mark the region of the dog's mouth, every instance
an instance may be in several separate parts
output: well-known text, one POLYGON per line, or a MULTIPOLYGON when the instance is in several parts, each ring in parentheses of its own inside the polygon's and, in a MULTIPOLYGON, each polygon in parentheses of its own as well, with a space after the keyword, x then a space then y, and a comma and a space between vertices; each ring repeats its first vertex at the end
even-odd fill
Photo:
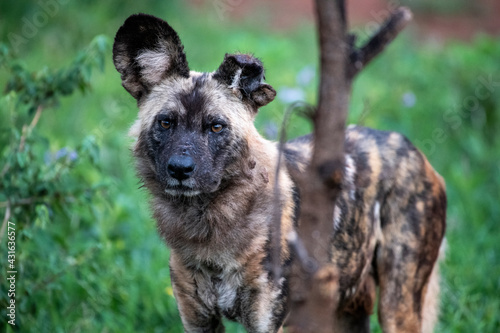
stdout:
POLYGON ((184 188, 178 187, 180 188, 172 189, 171 188, 165 189, 165 193, 172 196, 182 196, 193 197, 198 195, 202 193, 200 191, 184 188))
POLYGON ((192 197, 201 194, 201 191, 198 190, 191 187, 180 184, 173 186, 169 186, 165 188, 165 193, 172 196, 183 196, 192 197))
POLYGON ((165 185, 164 191, 167 195, 179 197, 180 196, 191 197, 198 196, 198 195, 211 193, 215 191, 219 188, 220 181, 213 181, 208 185, 201 181, 191 177, 187 179, 181 180, 170 178, 166 180, 165 185))

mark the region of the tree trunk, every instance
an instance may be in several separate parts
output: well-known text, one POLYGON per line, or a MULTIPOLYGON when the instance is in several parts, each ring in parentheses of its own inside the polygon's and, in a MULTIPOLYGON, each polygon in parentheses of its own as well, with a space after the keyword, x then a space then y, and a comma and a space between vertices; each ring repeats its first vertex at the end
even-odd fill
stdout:
POLYGON ((318 105, 313 117, 314 125, 314 151, 308 170, 298 180, 301 198, 301 211, 299 219, 298 238, 291 242, 298 258, 292 268, 290 300, 291 312, 288 323, 290 332, 332 332, 334 325, 334 313, 338 306, 338 278, 340 273, 330 262, 332 248, 330 243, 333 232, 333 217, 334 205, 341 187, 344 165, 344 146, 345 126, 352 80, 358 72, 390 43, 411 18, 411 12, 405 8, 397 9, 380 30, 360 49, 354 47, 355 37, 347 33, 345 5, 343 0, 316 0, 317 25, 319 34, 320 56, 320 81, 318 105))

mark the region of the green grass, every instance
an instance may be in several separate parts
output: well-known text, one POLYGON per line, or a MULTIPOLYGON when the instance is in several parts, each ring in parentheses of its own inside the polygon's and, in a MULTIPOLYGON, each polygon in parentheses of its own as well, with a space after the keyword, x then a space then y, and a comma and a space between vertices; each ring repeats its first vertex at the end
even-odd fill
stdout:
MULTIPOLYGON (((86 164, 77 169, 91 182, 105 187, 72 212, 69 221, 51 215, 47 224, 18 221, 17 263, 19 272, 17 283, 17 326, 7 330, 23 332, 181 332, 182 328, 169 284, 168 250, 156 234, 155 225, 148 210, 147 193, 139 187, 129 149, 131 141, 126 134, 137 113, 135 102, 121 86, 119 75, 114 69, 109 49, 104 72, 92 74, 92 91, 83 94, 77 93, 61 100, 60 108, 45 110, 37 128, 40 136, 48 138, 48 149, 53 152, 65 147, 74 148, 88 135, 93 135, 99 148, 99 165, 92 169, 86 164)), ((415 41, 410 28, 356 79, 351 100, 349 122, 404 133, 427 154, 431 162, 446 179, 449 199, 447 241, 447 253, 442 266, 442 307, 438 332, 498 332, 500 328, 500 246, 498 225, 500 188, 500 87, 494 84, 485 89, 484 82, 500 82, 500 39, 481 36, 469 44, 450 42, 445 45, 415 41), (475 107, 472 112, 463 104, 475 107)), ((130 13, 145 12, 165 18, 180 33, 192 70, 209 71, 216 69, 226 52, 249 51, 262 59, 267 69, 266 78, 282 95, 285 88, 301 88, 308 103, 315 103, 317 76, 307 86, 297 82, 297 75, 306 67, 317 73, 317 53, 313 26, 303 26, 287 33, 270 32, 256 17, 239 22, 221 19, 209 3, 206 8, 194 10, 177 3, 154 1, 135 2, 129 1, 90 1, 60 5, 57 12, 17 51, 21 61, 32 70, 65 66, 98 34, 104 34, 111 41, 117 29, 130 13)), ((4 2, 0 5, 0 39, 9 43, 9 33, 23 34, 23 18, 32 18, 40 9, 39 4, 16 4, 4 2)), ((264 133, 280 123, 286 104, 278 99, 260 111, 255 124, 264 133)), ((295 137, 312 129, 307 121, 294 117, 288 133, 295 137)), ((5 322, 6 294, 2 284, 0 323, 5 322)), ((2 87, 8 79, 6 72, 0 69, 0 83, 2 87)), ((228 332, 243 332, 241 327, 232 323, 228 332)), ((2 242, 2 266, 5 262, 5 248, 2 242)))

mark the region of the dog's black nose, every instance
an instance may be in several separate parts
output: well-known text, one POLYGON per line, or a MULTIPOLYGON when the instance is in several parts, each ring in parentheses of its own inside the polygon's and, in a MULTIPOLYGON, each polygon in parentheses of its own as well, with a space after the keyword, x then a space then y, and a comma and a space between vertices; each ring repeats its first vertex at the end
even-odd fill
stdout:
POLYGON ((190 177, 193 173, 195 168, 195 164, 193 160, 190 156, 173 156, 169 159, 167 168, 169 175, 178 180, 181 181, 190 177))

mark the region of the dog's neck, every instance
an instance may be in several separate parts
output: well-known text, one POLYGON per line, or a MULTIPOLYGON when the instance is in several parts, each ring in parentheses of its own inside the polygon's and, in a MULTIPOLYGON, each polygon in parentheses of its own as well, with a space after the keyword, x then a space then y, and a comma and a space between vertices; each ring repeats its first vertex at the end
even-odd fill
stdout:
MULTIPOLYGON (((272 187, 274 182, 278 152, 275 144, 260 137, 249 143, 249 155, 231 167, 231 177, 223 180, 220 187, 216 192, 192 197, 183 197, 155 196, 152 205, 160 233, 170 247, 186 262, 197 264, 204 263, 208 265, 233 262, 237 257, 246 254, 249 248, 262 248, 254 243, 264 243, 267 238, 268 228, 274 207, 272 192, 266 187, 272 187)), ((286 169, 281 171, 287 180, 286 169)))

